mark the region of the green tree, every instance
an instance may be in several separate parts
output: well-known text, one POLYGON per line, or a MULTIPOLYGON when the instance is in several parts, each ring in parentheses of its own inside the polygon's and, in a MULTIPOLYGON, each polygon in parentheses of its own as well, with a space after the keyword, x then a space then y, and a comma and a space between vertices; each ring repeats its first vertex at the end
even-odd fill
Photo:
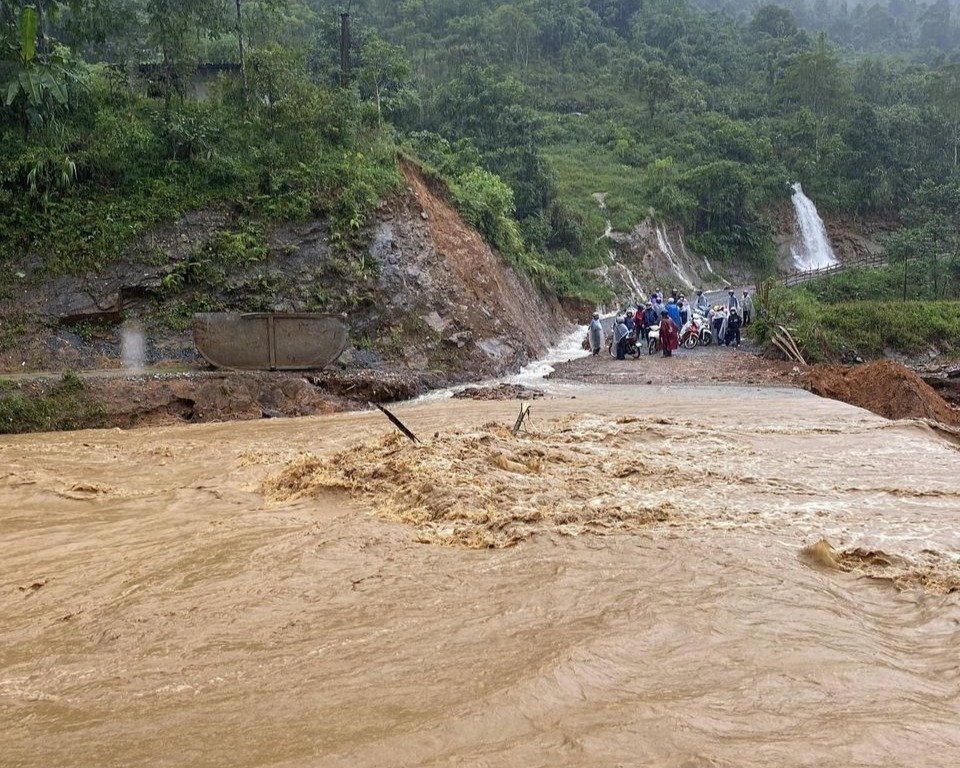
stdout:
POLYGON ((931 95, 937 107, 946 119, 951 129, 953 145, 953 164, 956 168, 960 162, 960 64, 951 64, 940 69, 933 78, 930 88, 931 95))
POLYGON ((374 36, 364 42, 361 54, 361 63, 356 72, 357 78, 362 88, 376 103, 378 125, 382 127, 384 119, 384 109, 391 111, 401 107, 414 96, 409 88, 410 68, 401 48, 388 43, 378 36, 374 36))
POLYGON ((798 29, 795 17, 789 9, 772 4, 761 6, 757 11, 751 24, 754 29, 775 38, 780 39, 791 37, 797 33, 798 29))
POLYGON ((628 67, 626 75, 626 80, 629 87, 633 88, 646 103, 650 120, 655 118, 658 106, 674 93, 674 77, 672 72, 667 66, 660 62, 646 63, 636 58, 628 67))
POLYGON ((789 104, 809 109, 816 122, 815 150, 817 163, 821 160, 823 143, 828 131, 829 121, 838 116, 844 106, 848 91, 847 77, 836 54, 827 42, 825 35, 821 32, 813 49, 798 56, 795 62, 787 71, 780 88, 789 104))
POLYGON ((0 59, 0 90, 5 108, 10 110, 25 132, 51 125, 68 107, 72 92, 81 85, 86 73, 85 67, 75 59, 67 48, 49 39, 43 30, 41 13, 37 6, 27 5, 21 8, 14 21, 5 25, 3 40, 6 58, 0 59))

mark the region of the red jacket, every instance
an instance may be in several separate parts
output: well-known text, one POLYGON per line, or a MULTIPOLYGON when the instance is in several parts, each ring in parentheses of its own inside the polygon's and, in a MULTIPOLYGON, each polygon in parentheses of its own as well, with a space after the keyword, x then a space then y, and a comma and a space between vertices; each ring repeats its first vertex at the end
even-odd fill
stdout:
POLYGON ((673 320, 668 317, 662 317, 659 328, 659 335, 661 348, 665 350, 674 351, 678 349, 679 345, 679 330, 673 320))

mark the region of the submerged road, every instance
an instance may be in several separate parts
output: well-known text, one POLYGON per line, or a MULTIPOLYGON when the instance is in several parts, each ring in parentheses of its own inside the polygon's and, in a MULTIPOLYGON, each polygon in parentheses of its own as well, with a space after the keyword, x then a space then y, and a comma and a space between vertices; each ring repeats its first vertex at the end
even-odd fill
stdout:
POLYGON ((535 403, 530 431, 510 436, 517 404, 453 401, 398 405, 395 411, 426 443, 408 446, 377 413, 152 429, 0 437, 0 738, 3 768, 161 766, 176 768, 314 768, 450 765, 595 767, 708 765, 754 768, 941 766, 960 764, 960 693, 956 672, 960 593, 948 594, 960 546, 960 454, 917 423, 896 423, 798 390, 662 387, 556 386, 553 394, 535 403), (369 497, 336 486, 338 467, 362 473, 369 497), (501 549, 465 549, 466 534, 517 542, 501 549), (302 454, 329 456, 345 451, 327 470, 302 454))

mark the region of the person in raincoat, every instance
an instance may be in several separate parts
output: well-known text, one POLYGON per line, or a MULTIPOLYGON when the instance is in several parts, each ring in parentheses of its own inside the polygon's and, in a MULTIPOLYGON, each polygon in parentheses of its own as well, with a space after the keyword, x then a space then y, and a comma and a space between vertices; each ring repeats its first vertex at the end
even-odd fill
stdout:
POLYGON ((734 309, 740 310, 740 304, 738 299, 733 288, 728 288, 728 297, 726 306, 728 311, 734 309))
POLYGON ((671 297, 667 302, 665 309, 671 319, 676 324, 678 328, 682 325, 681 320, 680 312, 675 300, 671 297))
POLYGON ((753 300, 748 291, 744 290, 742 296, 741 302, 742 324, 745 327, 751 324, 753 309, 753 300))
POLYGON ((627 343, 627 339, 630 332, 625 323, 623 317, 618 317, 614 330, 614 343, 616 354, 616 359, 621 360, 625 360, 627 343))
POLYGON ((710 308, 708 299, 701 288, 696 291, 696 309, 705 315, 706 315, 710 308))
POLYGON ((679 328, 666 310, 661 313, 661 319, 659 329, 659 334, 660 344, 664 357, 671 357, 673 352, 679 348, 679 328))
POLYGON ((602 348, 605 336, 599 313, 595 312, 589 327, 589 340, 591 351, 594 356, 598 355, 602 348))
POLYGON ((648 302, 644 311, 642 327, 643 331, 643 339, 645 342, 649 341, 649 337, 650 329, 658 324, 659 315, 654 308, 652 303, 648 302))
POLYGON ((731 309, 729 315, 726 326, 725 335, 725 342, 726 346, 732 346, 739 347, 741 343, 741 319, 736 309, 731 309))

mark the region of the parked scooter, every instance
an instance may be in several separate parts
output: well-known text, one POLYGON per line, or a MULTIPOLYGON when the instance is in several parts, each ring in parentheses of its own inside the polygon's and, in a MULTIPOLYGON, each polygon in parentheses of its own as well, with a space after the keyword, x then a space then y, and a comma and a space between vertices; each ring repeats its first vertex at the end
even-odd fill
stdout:
POLYGON ((649 328, 648 349, 648 355, 653 355, 660 351, 659 324, 649 328))
POLYGON ((687 349, 694 349, 700 342, 699 333, 700 335, 700 329, 697 324, 695 315, 681 328, 679 340, 680 345, 687 349))
POLYGON ((705 315, 701 313, 694 313, 694 320, 699 330, 698 334, 699 338, 699 344, 702 346, 709 346, 714 342, 713 333, 709 321, 705 315))
MULTIPOLYGON (((631 356, 635 359, 639 358, 641 351, 639 344, 636 330, 634 330, 629 332, 627 337, 626 356, 631 356)), ((608 345, 608 352, 612 357, 616 357, 616 350, 611 339, 611 341, 608 345)))

